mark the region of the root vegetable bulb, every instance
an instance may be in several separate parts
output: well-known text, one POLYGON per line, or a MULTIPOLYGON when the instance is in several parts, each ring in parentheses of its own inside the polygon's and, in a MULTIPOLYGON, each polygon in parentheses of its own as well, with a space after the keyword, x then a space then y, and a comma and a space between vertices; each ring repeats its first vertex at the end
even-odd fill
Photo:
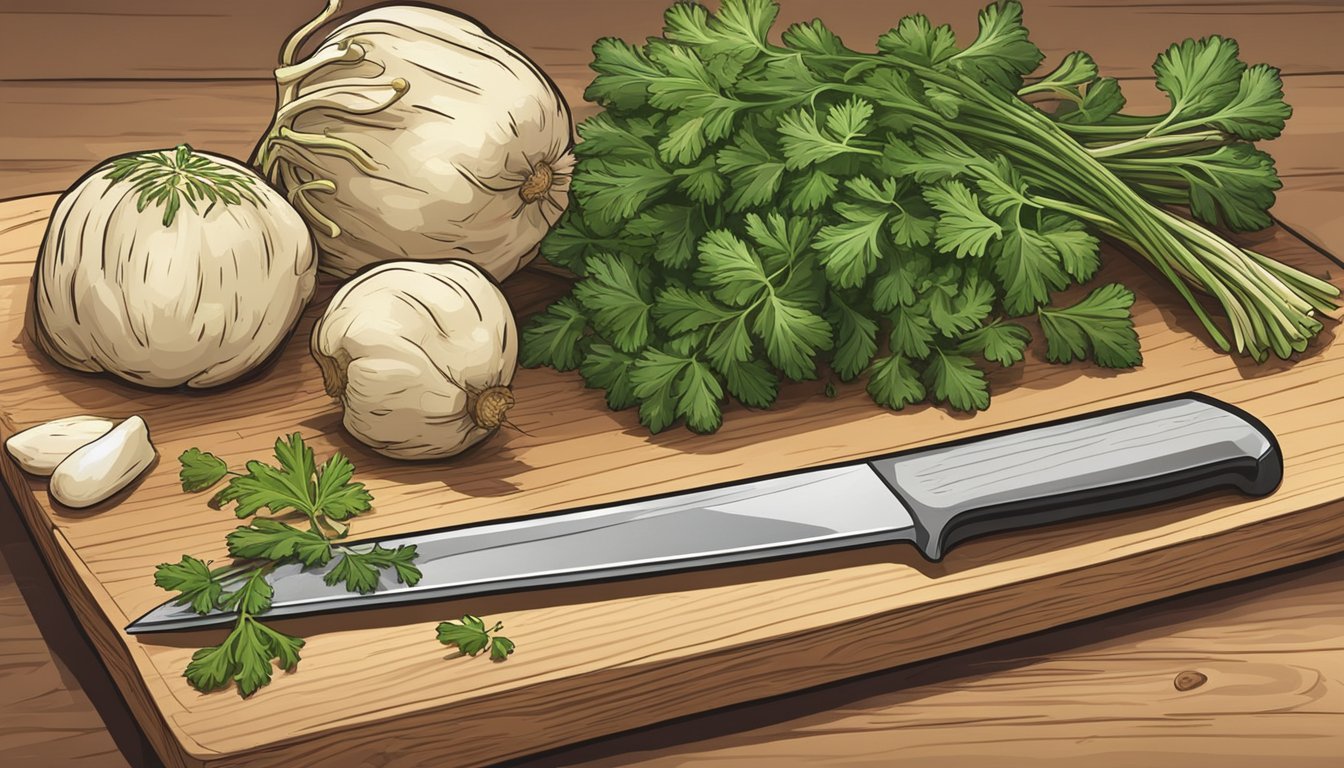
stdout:
POLYGON ((321 270, 344 277, 369 264, 393 260, 468 260, 500 281, 534 257, 537 245, 568 204, 573 142, 570 110, 552 82, 525 56, 472 21, 444 10, 413 6, 387 6, 370 9, 340 24, 305 61, 294 61, 299 44, 338 9, 339 0, 332 0, 322 15, 297 31, 285 45, 277 71, 278 108, 270 129, 259 145, 254 164, 293 199, 318 238, 321 270))
POLYGON ((383 455, 398 459, 425 460, 453 456, 489 436, 503 424, 515 398, 510 388, 516 365, 518 339, 514 318, 500 290, 478 267, 460 260, 442 263, 396 262, 381 265, 348 282, 335 296, 312 333, 311 350, 320 367, 328 393, 344 405, 343 425, 354 437, 383 455))
POLYGON ((285 199, 240 163, 184 146, 117 157, 96 168, 57 202, 37 259, 33 296, 36 342, 54 361, 78 371, 107 372, 143 386, 207 388, 227 383, 254 368, 272 353, 293 328, 315 289, 316 263, 312 239, 301 217, 285 199))

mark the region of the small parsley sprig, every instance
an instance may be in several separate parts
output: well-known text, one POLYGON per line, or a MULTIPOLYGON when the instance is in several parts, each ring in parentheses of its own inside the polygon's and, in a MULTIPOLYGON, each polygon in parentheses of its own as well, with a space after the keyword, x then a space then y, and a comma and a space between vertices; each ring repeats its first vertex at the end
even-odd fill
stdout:
POLYGON ((205 203, 207 213, 215 204, 237 205, 245 201, 261 207, 265 203, 255 190, 257 178, 246 172, 232 169, 210 158, 196 153, 189 145, 183 144, 172 150, 147 151, 115 158, 110 163, 105 177, 113 181, 129 181, 137 195, 137 210, 142 212, 152 205, 163 205, 162 225, 170 226, 184 203, 194 212, 201 212, 198 204, 205 203))
POLYGON ((159 564, 155 576, 155 585, 179 595, 174 602, 201 614, 217 610, 237 612, 235 626, 222 644, 197 651, 184 673, 189 683, 204 693, 236 683, 241 696, 249 696, 271 680, 273 660, 285 671, 296 667, 304 640, 272 630, 257 618, 270 608, 273 591, 265 577, 278 565, 294 561, 311 568, 334 564, 323 577, 327 585, 343 584, 348 591, 366 594, 376 590, 382 572, 390 569, 399 582, 414 586, 422 576, 415 564, 416 546, 407 545, 391 548, 336 543, 348 534, 348 520, 370 510, 372 498, 362 483, 353 481, 354 466, 338 451, 320 466, 299 433, 275 441, 275 465, 250 460, 242 473, 230 470, 225 460, 193 447, 181 454, 179 479, 185 492, 203 492, 228 477, 228 483, 212 497, 211 506, 233 504, 236 517, 251 520, 228 534, 225 540, 234 564, 218 567, 186 554, 179 562, 159 564), (306 527, 297 527, 275 517, 288 514, 306 522, 306 527), (272 516, 258 517, 263 509, 272 516))
POLYGON ((503 627, 503 622, 497 622, 488 628, 482 618, 471 615, 464 615, 459 622, 447 621, 440 623, 437 628, 437 635, 439 642, 445 645, 457 645, 461 655, 475 656, 488 648, 492 661, 505 661, 515 650, 515 644, 508 638, 497 634, 503 627))

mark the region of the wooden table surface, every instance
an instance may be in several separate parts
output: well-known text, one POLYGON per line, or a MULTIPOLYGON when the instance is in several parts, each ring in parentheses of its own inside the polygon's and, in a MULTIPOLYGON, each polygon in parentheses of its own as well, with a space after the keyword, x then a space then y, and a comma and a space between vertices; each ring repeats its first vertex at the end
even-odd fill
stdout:
MULTIPOLYGON (((1196 766, 1339 765, 1344 746, 1344 559, 1334 558, 1308 567, 1227 586, 1042 634, 789 697, 697 717, 535 758, 527 765, 762 766, 803 763, 843 766, 1088 764, 1099 767, 1143 764, 1196 766), (1183 677, 1203 684, 1178 691, 1175 680, 1183 677)), ((318 0, 238 0, 229 4, 165 0, 122 0, 109 12, 98 0, 0 0, 0 106, 0 199, 60 190, 99 158, 119 152, 186 141, 202 148, 243 156, 266 119, 272 87, 264 78, 282 34, 310 14, 318 0)), ((1344 60, 1334 40, 1344 28, 1344 5, 1337 2, 1103 2, 1099 0, 1027 0, 1027 20, 1039 45, 1052 57, 1078 46, 1095 53, 1105 71, 1136 81, 1144 79, 1154 53, 1171 40, 1217 32, 1239 38, 1247 58, 1283 67, 1287 97, 1297 110, 1283 139, 1269 145, 1286 183, 1275 211, 1281 221, 1329 252, 1344 254, 1344 60)), ((156 762, 59 595, 11 505, 0 507, 0 751, 6 766, 140 766, 156 762)), ((654 32, 661 2, 576 2, 559 18, 546 0, 462 0, 453 5, 484 21, 540 61, 568 93, 582 86, 587 51, 552 42, 611 34, 635 37, 654 32)), ((784 0, 785 17, 822 16, 857 46, 916 5, 965 32, 973 28, 975 3, 784 0)), ((1158 95, 1141 82, 1125 83, 1134 103, 1156 103, 1158 95)))

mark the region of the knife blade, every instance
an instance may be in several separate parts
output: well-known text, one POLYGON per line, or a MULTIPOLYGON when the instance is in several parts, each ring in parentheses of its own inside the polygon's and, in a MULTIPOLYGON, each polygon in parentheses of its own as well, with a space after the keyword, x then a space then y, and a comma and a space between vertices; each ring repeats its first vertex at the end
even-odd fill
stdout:
MULTIPOLYGON (((353 594, 322 580, 332 565, 307 569, 296 563, 279 565, 268 578, 275 590, 268 619, 647 575, 903 541, 913 542, 928 559, 938 562, 955 543, 970 537, 1150 506, 1217 489, 1232 489, 1253 497, 1271 493, 1281 481, 1283 466, 1277 440, 1259 420, 1236 408, 1200 394, 1188 394, 930 447, 691 490, 520 519, 367 540, 348 547, 416 545, 422 580, 412 588, 385 574, 373 594, 353 594)), ((126 626, 129 633, 192 629, 232 623, 233 614, 222 610, 202 615, 169 601, 126 626)))

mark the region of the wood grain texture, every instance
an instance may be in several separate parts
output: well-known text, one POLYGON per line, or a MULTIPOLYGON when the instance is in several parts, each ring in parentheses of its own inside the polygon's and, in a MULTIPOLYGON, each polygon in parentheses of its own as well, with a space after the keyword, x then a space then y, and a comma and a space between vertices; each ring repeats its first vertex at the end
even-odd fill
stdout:
MULTIPOLYGON (((215 555, 231 522, 170 491, 171 453, 198 438, 242 456, 262 450, 278 430, 335 431, 335 411, 315 397, 313 370, 283 361, 230 403, 253 414, 242 429, 206 412, 201 400, 167 395, 148 404, 180 427, 160 449, 169 460, 119 508, 82 515, 52 510, 40 485, 30 485, 24 512, 84 622, 100 629, 93 642, 163 754, 176 763, 258 764, 225 752, 250 738, 220 724, 267 717, 286 740, 273 754, 341 764, 435 765, 459 742, 487 734, 509 748, 465 752, 467 763, 527 751, 516 736, 539 732, 539 743, 555 744, 704 707, 706 681, 714 683, 713 704, 749 699, 919 657, 941 632, 959 635, 939 651, 981 643, 1101 609, 1088 595, 1119 605, 1299 560, 1338 545, 1337 507, 1330 492, 1331 392, 1331 349, 1286 374, 1237 369, 1163 324, 1192 329, 1187 317, 1149 312, 1149 369, 1189 364, 1183 382, 1155 381, 1147 370, 1108 378, 1070 368, 1001 377, 995 385, 1014 389, 994 407, 1040 418, 1056 405, 1078 412, 1122 392, 1134 397, 1211 384, 1253 407, 1276 402, 1274 427, 1291 429, 1299 446, 1323 446, 1307 456, 1321 486, 1295 489, 1296 515, 1206 503, 1155 512, 1142 520, 1068 528, 1035 545, 1004 536, 960 551, 953 570, 931 570, 907 551, 893 550, 586 589, 490 598, 488 606, 450 604, 410 614, 362 615, 337 627, 297 620, 282 627, 312 639, 302 666, 244 706, 227 694, 202 698, 177 678, 190 649, 219 635, 198 632, 158 646, 119 636, 115 616, 133 615, 162 596, 145 584, 153 563, 191 548, 215 555), (434 621, 467 608, 505 617, 525 653, 498 667, 447 662, 428 639, 434 621), (371 690, 381 674, 414 681, 413 702, 373 697, 319 719, 335 680, 371 690), (799 629, 817 625, 864 647, 853 659, 850 647, 756 649, 799 629), (576 619, 640 627, 599 651, 576 619), (1021 622, 1001 616, 977 632, 962 628, 974 615, 1039 606, 1039 614, 1021 622), (984 597, 923 618, 919 606, 983 589, 984 597), (151 534, 164 521, 191 529, 181 541, 151 534), (903 585, 920 588, 905 605, 887 599, 903 585), (460 692, 474 689, 501 697, 483 706, 460 692), (1264 536, 1291 538, 1267 556, 1264 536)), ((270 64, 276 42, 261 43, 257 23, 288 12, 296 22, 309 13, 287 2, 212 4, 127 1, 111 16, 103 3, 85 2, 90 21, 56 15, 65 4, 10 1, 0 11, 10 44, 0 51, 0 77, 47 81, 0 83, 0 134, 21 147, 12 153, 0 142, 0 198, 59 188, 108 153, 187 140, 244 155, 271 105, 267 82, 61 83, 49 78, 258 77, 270 64), (182 71, 180 51, 214 62, 212 51, 243 52, 238 70, 182 71), (173 18, 198 15, 220 25, 182 49, 171 35, 173 18), (234 11, 247 18, 248 34, 227 35, 234 11), (153 38, 119 26, 128 19, 149 21, 153 38), (46 12, 45 27, 22 26, 46 12)), ((477 463, 419 474, 405 495, 437 494, 452 502, 437 515, 423 499, 384 508, 356 529, 362 535, 517 511, 581 472, 613 467, 616 496, 658 472, 671 484, 693 484, 702 466, 717 478, 750 471, 764 453, 788 463, 856 449, 848 438, 906 431, 910 443, 989 426, 981 417, 965 422, 926 410, 900 420, 875 413, 856 392, 820 419, 801 403, 816 394, 799 388, 770 419, 741 421, 733 449, 668 439, 645 441, 631 419, 608 414, 573 379, 528 385, 539 438, 572 447, 574 458, 512 441, 475 453, 477 463), (575 403, 586 403, 570 424, 554 421, 575 403), (762 451, 743 451, 753 432, 767 437, 762 451), (576 457, 613 439, 593 460, 576 457)), ((1338 72, 1334 3, 1143 3, 1117 10, 1091 1, 1059 4, 1058 22, 1031 21, 1036 37, 1062 50, 1082 43, 1112 71, 1143 76, 1153 53, 1175 36, 1219 31, 1241 37, 1248 55, 1301 72, 1338 72)), ((1272 147, 1289 182, 1278 211, 1296 228, 1337 244, 1343 230, 1337 90, 1328 75, 1289 78, 1289 97, 1300 108, 1287 137, 1272 147), (1319 92, 1310 112, 1295 89, 1319 92)), ((1034 743, 1017 721, 985 723, 985 736, 967 735, 960 720, 983 717, 997 687, 991 670, 959 718, 918 720, 919 699, 888 698, 853 715, 870 733, 889 723, 897 736, 846 751, 849 741, 813 742, 806 756, 886 766, 909 728, 915 753, 943 765, 962 739, 984 744, 978 760, 1048 754, 1080 731, 1042 729, 1034 743)), ((635 37, 655 29, 656 12, 644 3, 590 3, 572 29, 524 3, 509 3, 509 15, 488 7, 477 14, 534 29, 535 40, 506 33, 544 65, 574 69, 566 93, 586 82, 587 43, 604 30, 635 37)), ((0 359, 0 383, 26 373, 0 401, 10 413, 0 433, 68 408, 139 408, 139 395, 95 379, 50 386, 66 374, 32 366, 30 351, 17 346, 0 359)), ((0 243, 0 303, 11 316, 48 200, 6 205, 0 243)), ((659 764, 712 763, 775 765, 801 733, 780 728, 752 749, 667 750, 650 758, 659 764)), ((1079 724, 1115 741, 1114 765, 1131 765, 1122 736, 1175 734, 1185 728, 1193 751, 1209 721, 1175 712, 1176 724, 1131 718, 1116 708, 1114 728, 1079 724)), ((821 12, 854 40, 871 39, 873 20, 895 18, 903 4, 856 2, 821 12)), ((1054 702, 1072 711, 1130 664, 1121 647, 1077 666, 1100 671, 1054 702)), ((1291 732, 1331 755, 1329 701, 1315 720, 1311 702, 1293 709, 1291 732)), ((1269 736, 1285 716, 1268 713, 1236 721, 1280 754, 1294 746, 1269 736)), ((1068 663, 1050 668, 1034 685, 1067 677, 1068 663)), ((1238 629, 1201 636, 1222 650, 1238 629)), ((972 15, 967 4, 949 4, 964 31, 972 15)), ((1329 617, 1293 603, 1280 616, 1329 617)), ((1224 716, 1267 709, 1228 701, 1224 716)), ((1005 709, 1022 689, 1006 682, 1005 709)), ((349 444, 334 434, 319 450, 349 444)), ((1292 623, 1274 635, 1303 636, 1292 623)), ((1032 15, 1057 4, 1031 1, 1032 15)))
MULTIPOLYGON (((725 427, 711 439, 676 430, 650 438, 629 412, 613 413, 572 374, 525 370, 516 381, 518 434, 499 435, 459 462, 408 465, 382 460, 346 438, 302 343, 291 343, 272 367, 240 387, 213 394, 152 393, 58 369, 35 354, 22 331, 31 263, 52 197, 7 203, 0 217, 0 437, 50 418, 77 412, 146 416, 164 461, 128 492, 92 511, 68 511, 51 502, 40 479, 24 477, 7 458, 0 469, 84 625, 162 757, 171 765, 286 765, 298 757, 353 765, 376 756, 390 766, 428 765, 449 751, 467 766, 699 711, 706 706, 703 680, 714 679, 716 706, 774 695, 994 641, 1344 550, 1338 470, 1339 394, 1316 383, 1344 373, 1344 357, 1330 332, 1297 364, 1242 365, 1205 347, 1186 313, 1136 304, 1147 364, 1129 373, 1045 365, 1035 353, 1026 366, 993 375, 994 407, 971 418, 923 406, 900 415, 876 409, 858 386, 846 386, 829 402, 809 383, 786 388, 773 411, 730 408, 725 427), (231 694, 199 695, 179 675, 194 648, 217 641, 218 632, 128 637, 119 628, 163 599, 149 578, 154 565, 187 552, 218 560, 232 519, 179 492, 172 457, 196 444, 235 460, 265 454, 276 433, 298 426, 322 455, 338 448, 352 457, 376 498, 376 512, 356 523, 359 536, 402 533, 661 492, 925 444, 1189 390, 1200 390, 1251 410, 1275 431, 1289 460, 1285 485, 1267 501, 1211 496, 1145 513, 971 542, 938 565, 926 563, 909 547, 894 546, 686 575, 491 597, 484 611, 479 599, 278 622, 281 629, 310 638, 301 667, 245 702, 231 694), (431 638, 435 621, 471 610, 504 620, 523 651, 503 666, 448 659, 431 638), (845 646, 797 643, 798 636, 843 631, 853 640, 845 646), (589 627, 623 627, 594 644, 589 627)), ((1321 255, 1280 232, 1258 234, 1256 246, 1317 274, 1328 268, 1321 255)), ((1101 279, 1121 279, 1143 296, 1175 299, 1157 279, 1113 254, 1101 279)), ((524 313, 557 285, 549 275, 522 275, 505 285, 515 308, 524 313)), ((302 339, 321 301, 312 306, 299 333, 302 339)))
MULTIPOLYGON (((0 50, 0 78, 14 80, 101 79, 268 78, 284 38, 323 6, 323 0, 121 0, 113 5, 101 0, 8 0, 0 6, 0 25, 10 43, 0 50)), ((1236 38, 1251 61, 1269 61, 1290 74, 1339 71, 1336 34, 1344 18, 1344 8, 1330 0, 1244 1, 1200 0, 1117 3, 1112 0, 1026 0, 1025 21, 1039 47, 1053 58, 1081 47, 1093 54, 1105 69, 1120 77, 1150 77, 1153 57, 1174 41, 1217 33, 1236 38)), ((455 0, 437 3, 483 21, 493 32, 533 56, 546 70, 586 65, 592 40, 606 35, 640 39, 658 29, 669 0, 582 0, 559 5, 553 0, 455 0)), ((820 17, 854 48, 872 50, 876 37, 909 13, 927 13, 938 23, 951 23, 963 42, 975 36, 977 12, 990 0, 843 0, 781 0, 781 25, 820 17)), ((376 0, 346 0, 342 7, 352 12, 375 4, 376 0)))
POLYGON ((1288 765, 1297 768, 1335 768, 1344 748, 1344 603, 1340 600, 1344 560, 1336 558, 1313 567, 1208 591, 1039 635, 868 677, 777 701, 740 707, 518 762, 512 768, 730 766, 734 768, 822 765, 832 768, 1017 768, 1056 767, 1131 768, 1138 765, 1243 768, 1288 765), (1176 681, 1204 682, 1180 691, 1176 681))

